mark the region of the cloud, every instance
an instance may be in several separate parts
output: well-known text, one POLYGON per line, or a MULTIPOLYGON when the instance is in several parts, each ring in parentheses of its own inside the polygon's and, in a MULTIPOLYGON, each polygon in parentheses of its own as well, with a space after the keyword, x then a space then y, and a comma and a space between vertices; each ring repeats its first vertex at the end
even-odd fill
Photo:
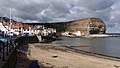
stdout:
POLYGON ((75 20, 90 17, 97 17, 103 19, 106 24, 108 29, 107 32, 120 32, 118 26, 119 24, 120 26, 120 19, 119 21, 120 15, 120 1, 118 0, 7 0, 9 1, 4 0, 0 0, 0 16, 4 16, 9 17, 9 8, 13 9, 12 10, 12 18, 18 21, 29 22, 29 23, 36 22, 53 22, 64 21, 75 20), (114 27, 115 31, 111 29, 113 29, 114 27))
POLYGON ((114 4, 116 2, 113 0, 78 0, 76 1, 78 6, 83 6, 91 10, 102 10, 107 8, 114 4))

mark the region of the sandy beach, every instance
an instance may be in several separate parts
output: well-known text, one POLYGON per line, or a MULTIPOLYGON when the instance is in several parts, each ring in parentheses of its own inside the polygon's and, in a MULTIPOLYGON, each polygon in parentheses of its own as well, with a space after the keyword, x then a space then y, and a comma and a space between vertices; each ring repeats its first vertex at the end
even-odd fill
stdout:
POLYGON ((118 60, 119 61, 112 60, 101 58, 100 58, 93 56, 88 55, 75 52, 68 48, 59 46, 60 45, 52 44, 45 44, 37 43, 35 44, 29 44, 29 48, 28 52, 29 50, 28 58, 32 60, 33 59, 38 60, 38 62, 39 62, 41 66, 43 66, 47 68, 120 68, 120 61, 118 60))

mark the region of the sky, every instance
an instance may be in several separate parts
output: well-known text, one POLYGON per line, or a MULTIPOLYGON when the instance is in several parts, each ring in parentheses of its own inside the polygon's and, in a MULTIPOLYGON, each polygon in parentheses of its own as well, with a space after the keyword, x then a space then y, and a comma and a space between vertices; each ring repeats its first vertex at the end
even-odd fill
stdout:
POLYGON ((77 20, 85 18, 92 17, 101 18, 105 23, 107 27, 107 32, 114 33, 120 33, 120 4, 120 0, 0 0, 0 16, 3 17, 10 17, 10 9, 11 7, 12 15, 12 19, 16 20, 17 21, 22 21, 26 23, 42 22, 61 22, 66 21, 77 20))

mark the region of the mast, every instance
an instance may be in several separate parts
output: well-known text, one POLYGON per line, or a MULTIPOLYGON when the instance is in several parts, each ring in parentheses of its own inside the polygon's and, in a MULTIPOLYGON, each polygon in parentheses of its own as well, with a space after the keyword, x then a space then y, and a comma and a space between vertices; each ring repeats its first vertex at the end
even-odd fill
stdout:
POLYGON ((12 25, 11 18, 11 14, 12 16, 11 12, 11 8, 9 9, 10 13, 10 21, 9 30, 11 30, 11 23, 12 25))

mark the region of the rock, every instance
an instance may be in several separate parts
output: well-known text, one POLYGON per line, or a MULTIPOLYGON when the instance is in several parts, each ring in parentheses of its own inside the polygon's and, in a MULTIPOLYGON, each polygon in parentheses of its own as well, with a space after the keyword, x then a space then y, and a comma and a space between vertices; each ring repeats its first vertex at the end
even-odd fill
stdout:
POLYGON ((55 55, 51 57, 56 58, 59 56, 55 55))

